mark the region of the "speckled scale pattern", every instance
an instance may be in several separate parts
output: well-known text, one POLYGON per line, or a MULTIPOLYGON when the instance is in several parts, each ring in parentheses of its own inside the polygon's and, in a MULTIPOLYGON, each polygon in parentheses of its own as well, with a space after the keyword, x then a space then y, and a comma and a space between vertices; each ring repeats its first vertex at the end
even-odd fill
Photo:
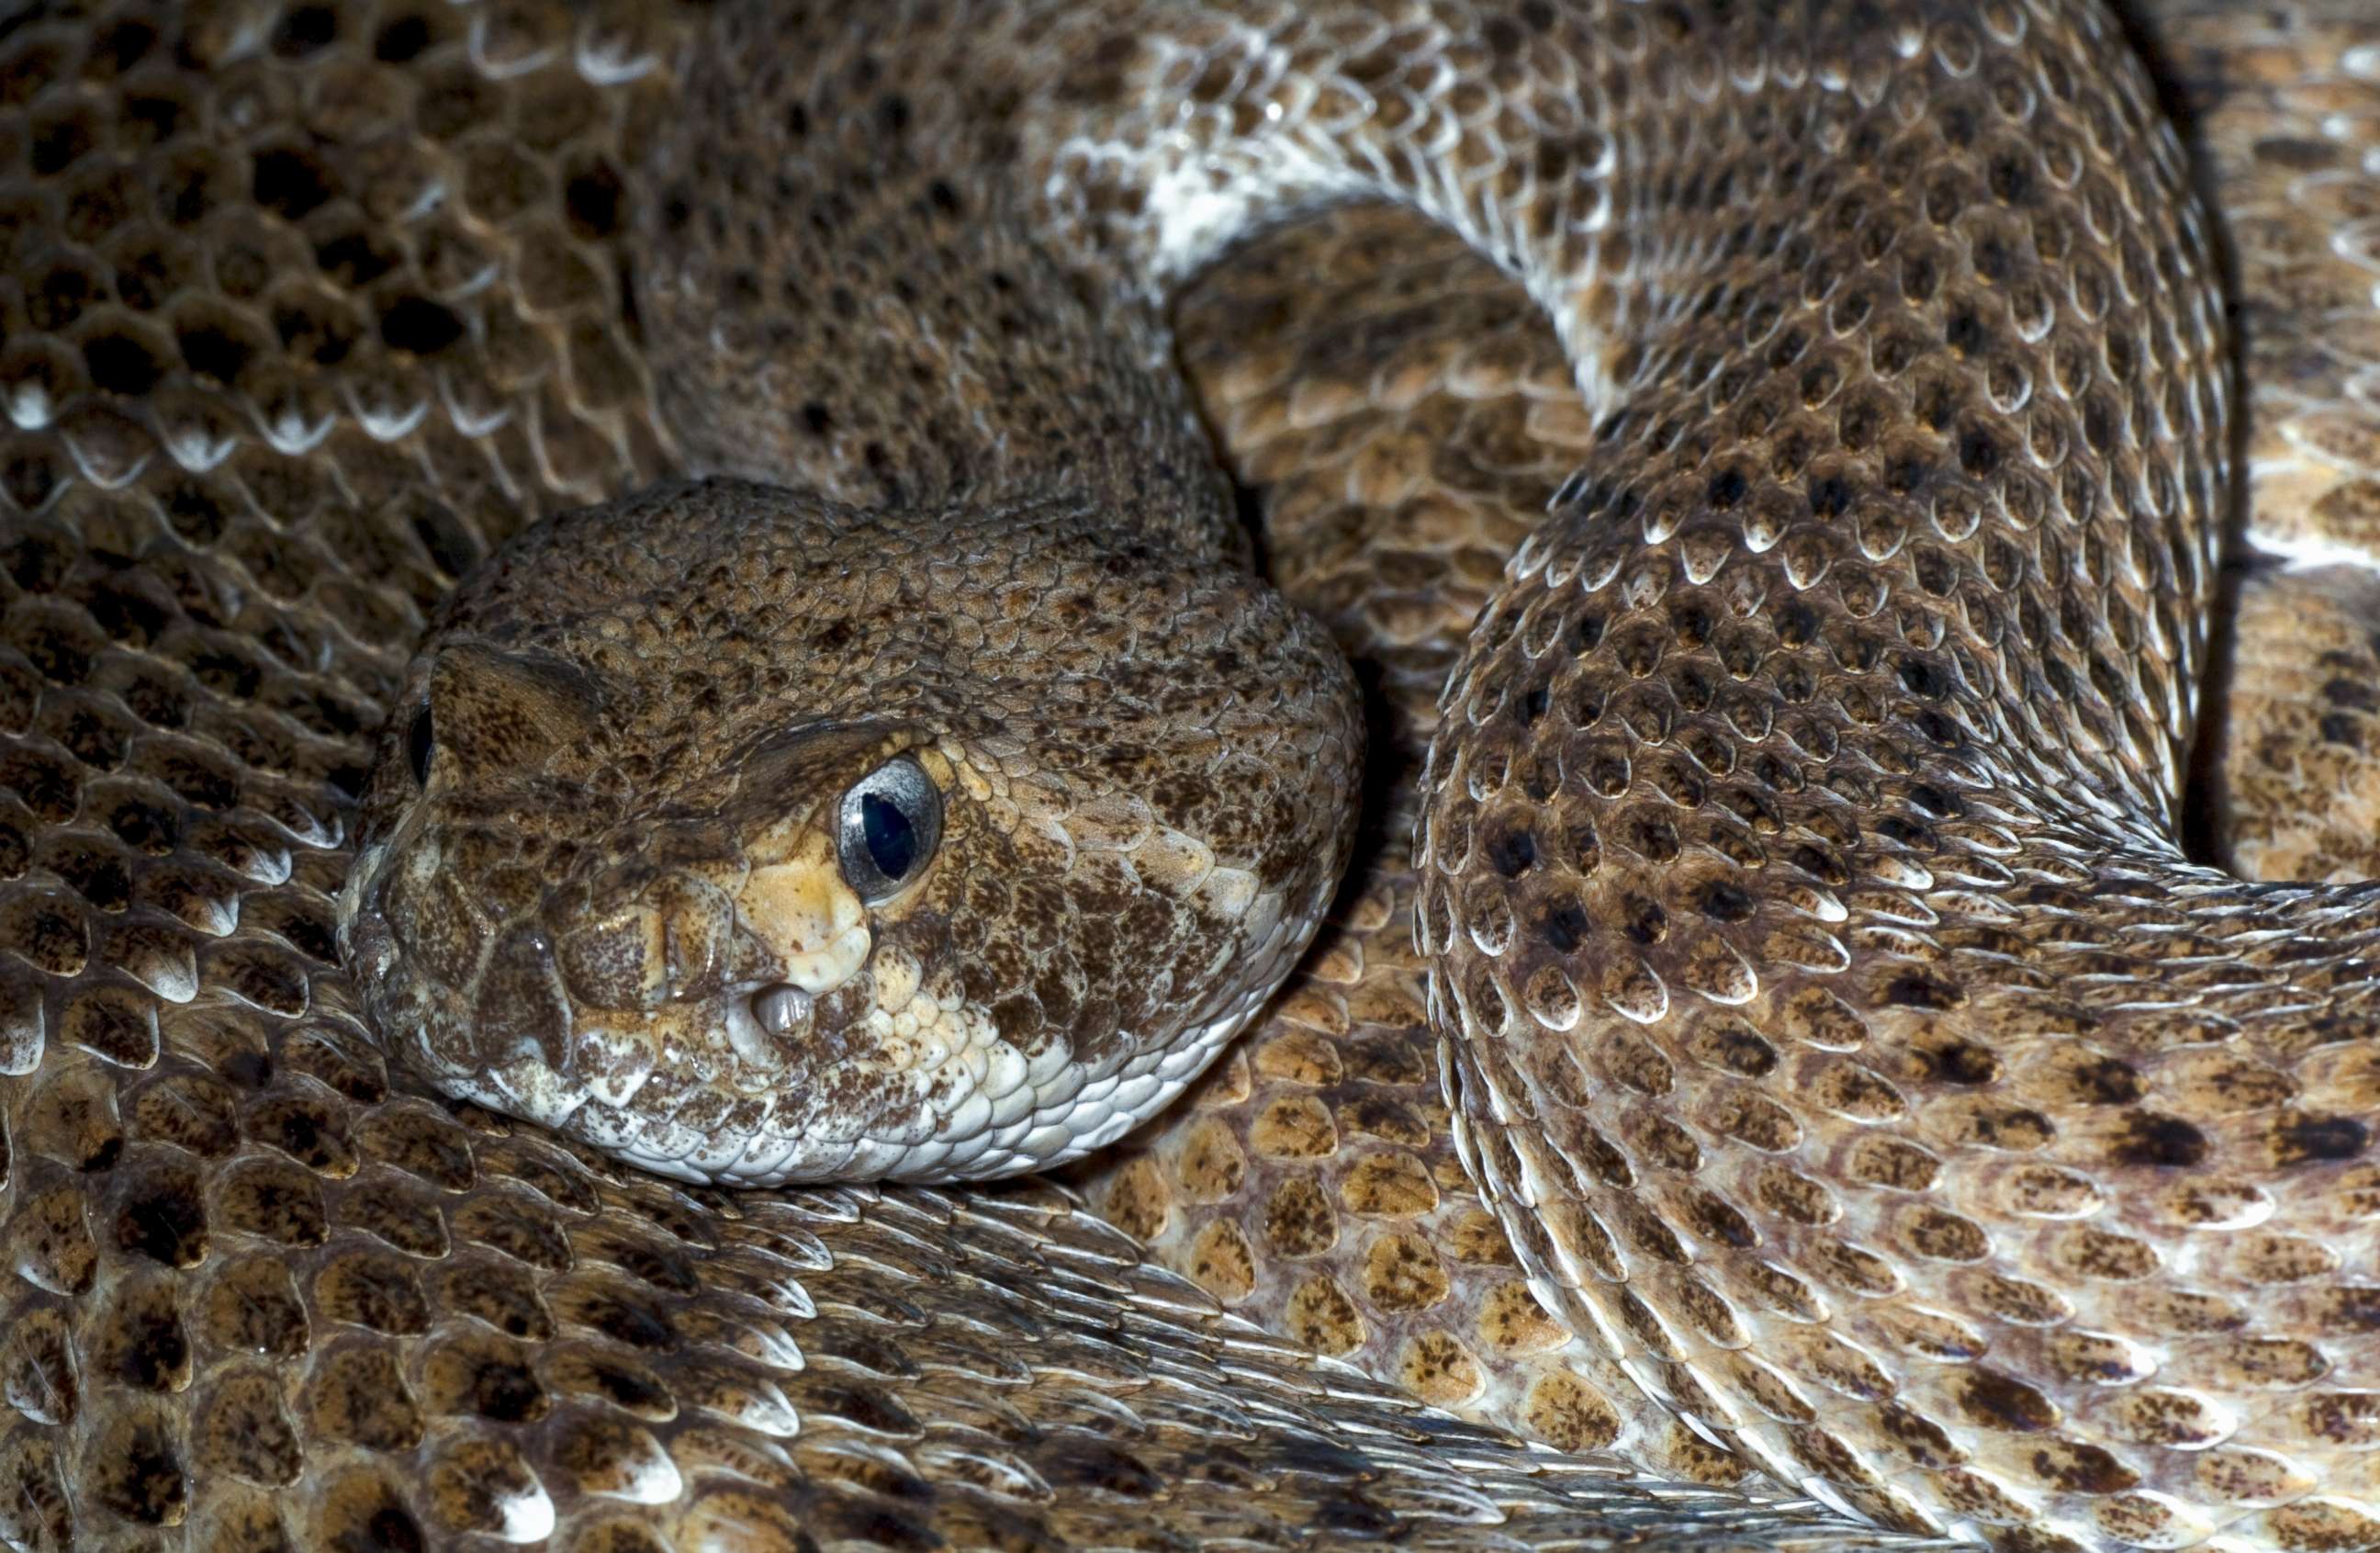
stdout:
MULTIPOLYGON (((2094 166, 2079 148, 2153 121, 2145 79, 2117 69, 2085 81, 2034 55, 2059 21, 1989 7, 1933 27, 1868 77, 1876 103, 1925 79, 1935 113, 1818 130, 1827 169, 1740 252, 1792 252, 1807 272, 1798 295, 1748 285, 1723 228, 1702 226, 1689 308, 1633 359, 1591 456, 1474 636, 1432 747, 1419 916, 1456 1090, 1457 1139, 1558 1312, 1714 1438, 1887 1523, 1983 1532, 2022 1546, 2361 1545, 2374 1528, 2354 1425, 2373 1351, 2359 1310, 2370 1252, 2369 895, 2249 888, 2184 862, 2168 829, 2226 474, 2223 358, 2211 251, 2184 196, 2180 153, 2148 131, 2122 167, 2094 166)), ((1720 86, 1714 127, 1762 113, 1756 92, 1720 86)))
POLYGON ((1422 1547, 1500 1547, 1675 1529, 1808 1547, 1834 1545, 1817 1519, 1723 1496, 1649 1502, 1605 1469, 1563 1470, 1264 1337, 1050 1189, 735 1194, 677 1188, 489 1113, 431 1099, 369 1037, 331 940, 354 803, 417 635, 458 576, 528 517, 638 486, 673 463, 616 285, 625 148, 649 136, 670 83, 649 66, 671 13, 391 6, 70 10, 9 24, 0 41, 9 431, 0 564, 0 1014, 6 1045, 0 1533, 31 1549, 502 1547, 594 1549, 961 1546, 1195 1547, 1399 1535, 1422 1547))
MULTIPOLYGON (((1800 1515, 1705 1495, 1648 1499, 1590 1467, 1565 1474, 1254 1334, 1047 1191, 710 1193, 660 1184, 480 1111, 426 1100, 370 1047, 328 940, 369 730, 393 707, 412 638, 452 579, 529 515, 616 494, 673 464, 617 277, 626 159, 671 106, 670 12, 231 5, 38 16, 0 36, 7 404, 0 629, 0 1025, 7 1037, 6 1532, 30 1547, 495 1545, 552 1506, 555 1547, 963 1543, 1223 1546, 1399 1535, 1415 1546, 1502 1546, 1680 1535, 1697 1546, 1850 1546, 1800 1515)), ((2352 1339, 2264 1343, 2234 1321, 2235 1268, 2130 1300, 2264 1389, 2260 1425, 2309 1425, 2350 1446, 2365 1422, 2328 1370, 2352 1339)), ((2216 1443, 2194 1454, 2208 1497, 2252 1507, 2235 1534, 2311 1547, 2367 1542, 2351 1493, 2313 1494, 2285 1456, 2216 1443)), ((2308 1058, 2275 1080, 2251 1062, 2204 1080, 2253 1122, 2313 1102, 2349 1110, 2354 1075, 2308 1058)), ((1405 115, 1445 80, 1427 64, 1369 86, 1405 115)), ((2083 1366, 2116 1396, 2150 1393, 2110 1343, 2083 1366)), ((2303 1303, 2350 1321, 2355 1287, 2298 1273, 2303 1303)), ((1218 100, 1232 82, 1181 55, 1175 83, 1218 100)), ((2044 1087, 2119 1096, 2122 1076, 2097 1069, 2044 1087)), ((2340 1128, 2295 1128, 2292 1152, 2338 1150, 2340 1128)), ((1985 1121, 2017 1146, 2038 1127, 2015 1107, 1985 1121)), ((2338 60, 2342 33, 2308 31, 2311 61, 2338 60)), ((2150 802, 2173 761, 2152 726, 2150 802)), ((2354 1161, 2325 1176, 2353 1204, 2354 1161)), ((1780 1201, 1826 1201, 1779 1174, 1780 1201)), ((2087 747, 2052 763, 2096 770, 2087 747)))
POLYGON ((2374 877, 2380 741, 2371 725, 2379 665, 2372 576, 2380 550, 2380 304, 2369 212, 2380 199, 2380 85, 2368 18, 2354 5, 2296 7, 2259 18, 2247 29, 2227 7, 2177 6, 2159 18, 2178 89, 2199 121, 2240 273, 2240 332, 2249 393, 2247 545, 2241 550, 2232 679, 2211 788, 2228 864, 2247 878, 2341 882, 2374 877))
POLYGON ((1300 1341, 1456 1412, 1568 1452, 1590 1451, 1682 1480, 1741 1484, 1749 1468, 1679 1424, 1544 1311, 1455 1157, 1427 1016, 1424 969, 1412 945, 1411 796, 1439 688, 1507 556, 1593 438, 1562 350, 1520 287, 1452 236, 1404 212, 1376 206, 1292 228, 1232 256, 1186 295, 1174 319, 1184 365, 1242 482, 1262 496, 1269 571, 1292 599, 1328 620, 1373 692, 1367 833, 1334 916, 1295 986, 1164 1120, 1081 1173, 1093 1206, 1232 1309, 1266 1314, 1300 1341))

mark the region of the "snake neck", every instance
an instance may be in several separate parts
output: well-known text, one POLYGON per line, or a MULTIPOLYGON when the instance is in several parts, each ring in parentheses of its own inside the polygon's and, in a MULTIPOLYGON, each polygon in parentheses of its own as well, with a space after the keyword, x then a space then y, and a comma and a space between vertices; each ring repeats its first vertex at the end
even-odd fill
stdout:
POLYGON ((693 469, 784 485, 886 514, 976 513, 1073 503, 1101 511, 1108 534, 1135 534, 1190 557, 1245 558, 1248 540, 1172 359, 1172 344, 1151 294, 1104 285, 1080 252, 1065 252, 1017 167, 1022 109, 994 40, 983 60, 965 25, 921 28, 897 61, 885 57, 873 13, 789 19, 773 7, 727 6, 693 41, 681 63, 686 111, 648 146, 640 180, 648 191, 629 258, 660 402, 693 469), (786 60, 754 79, 753 57, 786 60))

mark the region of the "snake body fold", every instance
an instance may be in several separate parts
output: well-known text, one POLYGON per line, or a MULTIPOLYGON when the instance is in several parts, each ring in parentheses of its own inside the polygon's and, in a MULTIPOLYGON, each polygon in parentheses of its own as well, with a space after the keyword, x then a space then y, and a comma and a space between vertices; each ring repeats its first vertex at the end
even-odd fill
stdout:
MULTIPOLYGON (((2370 891, 2245 883, 2187 861, 2176 838, 2233 457, 2231 345, 2212 236, 2144 70, 2109 16, 2082 1, 1286 5, 1096 2, 710 10, 267 6, 25 18, 3 39, 7 413, 0 990, 9 1147, 0 1534, 21 1547, 744 1546, 1274 1542, 1314 1532, 1480 1545, 1642 1531, 1828 1547, 1945 1534, 2029 1548, 2377 1545, 2370 891), (580 1143, 698 1182, 1001 1174, 1103 1145, 1184 1086, 1293 969, 1355 840, 1356 703, 1321 628, 1255 583, 1164 310, 1196 272, 1262 226, 1359 198, 1394 201, 1513 276, 1450 289, 1559 346, 1550 385, 1488 352, 1466 373, 1551 407, 1456 422, 1410 467, 1281 432, 1330 422, 1330 387, 1224 394, 1229 441, 1281 447, 1278 558, 1388 687, 1389 837, 1256 1049, 1089 1190, 1144 1236, 1169 1230, 1151 1161, 1232 1195, 1231 1086, 1292 1083, 1247 1134, 1270 1161, 1346 1154, 1336 1202, 1293 1172, 1175 1280, 1050 1187, 734 1194, 617 1170, 580 1143), (1369 1290, 1465 1288, 1572 1372, 1506 1420, 1679 1470, 1785 1486, 1659 1496, 1427 1412, 1215 1312, 1287 1266, 1277 1318, 1321 1347, 1362 1322, 1334 1281, 1341 1214, 1419 1230, 1365 1242, 1369 1290), (1417 492, 1511 491, 1556 459, 1546 509, 1486 519, 1488 569, 1399 567, 1452 523, 1417 492), (1411 495, 1338 530, 1290 523, 1300 479, 1411 495), (855 832, 850 796, 876 782, 929 806, 855 832), (1312 564, 1338 545, 1375 569, 1342 593, 1312 564), (421 1077, 574 1139, 423 1096, 421 1077)), ((1356 402, 1440 406, 1466 374, 1397 371, 1401 346, 1452 337, 1412 314, 1340 350, 1356 402)), ((1469 1357, 1417 1335, 1390 1367, 1436 1401, 1469 1357)))

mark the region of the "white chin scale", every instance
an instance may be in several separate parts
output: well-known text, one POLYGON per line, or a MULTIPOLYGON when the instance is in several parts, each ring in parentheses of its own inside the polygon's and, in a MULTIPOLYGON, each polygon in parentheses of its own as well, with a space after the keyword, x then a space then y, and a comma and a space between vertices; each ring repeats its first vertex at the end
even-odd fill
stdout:
POLYGON ((933 1112, 927 1125, 890 1136, 840 1134, 840 1129, 815 1130, 801 1135, 766 1134, 745 1141, 708 1138, 671 1122, 638 1122, 639 1136, 616 1142, 595 1130, 603 1124, 585 1108, 562 1129, 635 1164, 676 1178, 733 1186, 880 1181, 924 1183, 987 1180, 1057 1167, 1113 1142, 1168 1105, 1245 1025, 1258 1004, 1185 1031, 1183 1042, 1172 1050, 1144 1054, 1115 1074, 1089 1078, 1069 1062, 1058 1062, 1045 1083, 1034 1083, 1023 1060, 1003 1045, 1002 1049, 1026 1082, 1009 1090, 1013 1118, 994 1122, 990 1100, 980 1088, 952 1109, 941 1110, 920 1086, 918 1109, 933 1112))

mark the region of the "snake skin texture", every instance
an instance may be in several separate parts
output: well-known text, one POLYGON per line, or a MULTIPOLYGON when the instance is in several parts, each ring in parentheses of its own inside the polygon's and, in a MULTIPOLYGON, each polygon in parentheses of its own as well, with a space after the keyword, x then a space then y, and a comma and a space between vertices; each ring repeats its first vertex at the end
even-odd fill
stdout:
MULTIPOLYGON (((1288 1308, 1297 1336, 1453 1408, 1566 1450, 1603 1446, 1677 1477, 1740 1481, 1745 1463, 1682 1428, 1527 1298, 1502 1247, 1472 1235, 1480 1209, 1457 1166, 1426 1061, 1415 957, 1400 941, 1411 878, 1391 870, 1333 927, 1304 989, 1193 1095, 1194 1106, 1092 1180, 1094 1200, 1162 1257, 1238 1309, 1288 1308), (1383 1144, 1405 1170, 1383 1171, 1383 1144)), ((2356 799, 2376 778, 2363 736, 2373 670, 2368 545, 2343 518, 2368 501, 2370 438, 2380 419, 2354 386, 2368 359, 2356 345, 2375 314, 2371 267, 2349 214, 2380 190, 2370 154, 2380 137, 2380 93, 2351 71, 2374 23, 2354 11, 2273 13, 2252 27, 2236 10, 2166 7, 2155 18, 2220 206, 2237 225, 2254 418, 2246 580, 2235 607, 2228 727, 2216 744, 2219 844, 2245 878, 2366 878, 2375 816, 2356 799), (2286 571, 2258 557, 2301 554, 2312 534, 2325 564, 2286 571)), ((1334 625, 1358 659, 1451 651, 1475 591, 1439 617, 1370 581, 1369 557, 1386 550, 1391 575, 1494 578, 1478 562, 1510 542, 1503 515, 1535 508, 1567 472, 1577 444, 1558 346, 1515 326, 1518 288, 1406 218, 1381 216, 1348 232, 1295 233, 1210 281, 1182 318, 1190 363, 1242 475, 1271 498, 1276 576, 1334 625), (1339 281, 1387 266, 1388 274, 1316 319, 1294 312, 1323 274, 1339 281), (1380 512, 1434 567, 1420 569, 1382 539, 1380 512), (1249 337, 1281 340, 1282 349, 1250 351, 1249 337)), ((2361 1546, 2367 1537, 2340 1508, 2301 1506, 2282 1546, 2361 1546)), ((2265 1461, 2216 1450, 2204 1458, 2207 1476, 2265 1461)), ((1405 691, 1434 683, 1444 659, 1426 658, 1405 691)))
POLYGON ((1643 1399, 1544 1312, 1453 1155, 1411 924, 1413 783, 1445 680, 1507 557, 1593 438, 1561 348, 1521 289, 1453 237, 1393 208, 1373 208, 1291 229, 1236 257, 1186 297, 1178 318, 1186 366, 1244 481, 1265 495, 1269 569, 1289 596, 1319 613, 1371 677, 1377 710, 1368 845, 1346 897, 1297 987, 1193 1091, 1184 1110, 1081 1174, 1095 1207, 1229 1307, 1265 1314, 1300 1341, 1427 1398, 1565 1451, 1603 1450, 1678 1478, 1734 1485, 1746 1468, 1643 1399))
MULTIPOLYGON (((1854 1253, 1799 1306, 1747 1305, 1763 1372, 1704 1328, 1560 1327, 1597 1292, 1525 1281, 1455 1158, 1438 1081, 1394 764, 1439 732, 1434 684, 1539 507, 1608 438, 1568 394, 1555 338, 1475 262, 1367 212, 1275 264, 1340 251, 1346 305, 1392 322, 1247 356, 1268 283, 1192 300, 1184 350, 1240 473, 1273 492, 1267 543, 1282 580, 1369 666, 1383 804, 1317 953, 1176 1124, 1242 1147, 1143 1146, 1086 1188, 1163 1248, 1183 1203, 1222 1207, 1184 1280, 1051 1186, 737 1193, 668 1184, 477 1108, 434 1101, 376 1049, 330 943, 372 731, 402 704, 409 650, 451 583, 528 516, 623 493, 688 458, 652 410, 654 370, 629 288, 635 158, 677 115, 685 17, 660 10, 258 6, 29 14, 0 38, 7 406, 0 691, 0 1005, 8 1039, 2 1537, 42 1547, 1249 1546, 1394 1540, 1423 1546, 1914 1547, 1764 1494, 1749 1461, 1876 1515, 1950 1519, 2007 1546, 2360 1547, 2380 1540, 2361 1464, 2371 1185, 2343 1145, 2371 1106, 2352 974, 2316 957, 2230 978, 2180 941, 2226 935, 2228 960, 2284 954, 2280 930, 2247 914, 2175 928, 2139 897, 2064 992, 2084 1013, 2147 985, 2217 1019, 2252 1003, 2267 1022, 2113 1069, 1962 1080, 2009 1102, 1987 1159, 2067 1171, 1977 1211, 1971 1152, 1882 1116, 1855 1136, 1909 1143, 1887 1181, 1826 1131, 1767 1153, 1790 1207, 1840 1207, 1791 1234, 1746 1201, 1787 1279, 1823 1231, 1854 1253), (2042 1229, 2012 1268, 1935 1259, 1894 1215, 1929 1210, 2042 1229), (1647 1489, 1609 1455, 1552 1458, 1421 1406, 1303 1344, 1563 1448, 1616 1447, 1669 1473, 1751 1489, 1647 1489), (2223 1151, 2199 1165, 2060 1161, 2143 1116, 2168 1151, 2193 1127, 2223 1151), (2194 1235, 2140 1213, 2143 1174, 2230 1207, 2194 1235), (2328 1011, 2348 1026, 2277 1053, 2272 1025, 2328 1011), (2292 1147, 2226 1197, 2241 1137, 2292 1147), (1973 1305, 2027 1281, 2073 1306, 1973 1305), (2176 1262, 2121 1276, 2124 1237, 2176 1262), (1430 440, 1366 430, 1419 407, 1430 440), (1700 1434, 1642 1400, 1686 1395, 1700 1434)), ((2219 190, 2283 188, 2320 152, 2350 187, 2371 133, 2371 23, 2336 12, 2174 10, 2153 20, 2205 123, 2219 190)), ((1624 1231, 1658 1324, 1713 1318, 1682 1279, 1748 1272, 1658 1137, 1614 1127, 1610 1156, 1652 1182, 1624 1231), (1660 1254, 1664 1212, 1699 1253, 1686 1274, 1660 1254)), ((2329 416, 2303 482, 2355 483, 2353 337, 2260 331, 2243 318, 2257 406, 2269 355, 2290 359, 2280 414, 2329 416)), ((1991 947, 1937 921, 1872 922, 1876 883, 1837 883, 1845 944, 1952 988, 1991 947)), ((2258 254, 2354 308, 2319 208, 2276 194, 2273 227, 2240 236, 2241 284, 2258 297, 2258 254)), ((869 397, 830 358, 828 445, 778 439, 869 498, 869 397)), ((2248 665, 2289 658, 2302 603, 2241 618, 2234 721, 2296 711, 2289 684, 2260 700, 2248 665)), ((1754 1031, 1803 1063, 1924 1055, 1928 1033, 1884 1024, 1852 1054, 1828 1028, 1754 1031)), ((2131 791, 2162 818, 2181 774, 2179 673, 2131 791)), ((1973 826, 1925 817, 1949 846, 1893 867, 1974 874, 1985 800, 1962 794, 1973 826)), ((2027 914, 2086 933, 2071 858, 2027 914)), ((2079 403, 2109 363, 2052 355, 2040 381, 2079 403)), ((2240 840, 2289 795, 2230 780, 2240 840)), ((1902 276, 1908 256, 1881 226, 1852 277, 1902 276)), ((1710 647, 1670 639, 1645 680, 1670 686, 1710 647)), ((1461 94, 1425 63, 1375 103, 1461 94)), ((1683 244, 1643 264, 1727 262, 1682 215, 1683 244)), ((1902 381, 1835 344, 1850 388, 1902 381)), ((1888 162, 1842 186, 1897 210, 1888 162)), ((2178 603, 2155 641, 2177 653, 2197 629, 2178 603)), ((1985 1055, 2037 1064, 2043 1048, 1994 1035, 1985 1055)), ((2286 729, 2254 745, 2264 770, 2295 757, 2286 729)), ((2047 661, 2088 645, 2052 613, 2047 661)), ((2344 783, 2363 768, 2314 720, 2344 783)), ((1553 1227, 1552 1268, 1592 1217, 1553 1227)), ((1879 1075, 1931 1105, 1925 1073, 1879 1075)), ((1230 102, 1184 66, 1180 91, 1230 102)))
POLYGON ((2380 877, 2380 808, 2374 806, 2375 706, 2368 690, 2380 668, 2371 576, 2380 547, 2380 257, 2370 216, 2380 193, 2380 105, 2372 73, 2373 21, 2358 6, 2246 16, 2223 7, 2180 8, 2162 18, 2177 78, 2191 103, 2236 253, 2245 371, 2252 409, 2246 427, 2248 546, 2232 626, 2236 643, 2213 795, 2229 864, 2245 878, 2342 883, 2380 877))

